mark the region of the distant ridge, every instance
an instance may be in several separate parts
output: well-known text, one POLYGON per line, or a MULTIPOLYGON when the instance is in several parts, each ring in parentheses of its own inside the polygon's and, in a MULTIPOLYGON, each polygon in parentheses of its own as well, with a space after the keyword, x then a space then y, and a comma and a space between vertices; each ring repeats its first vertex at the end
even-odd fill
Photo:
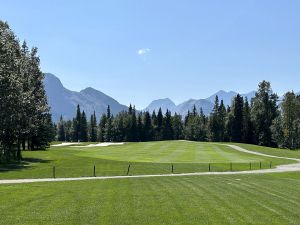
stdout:
POLYGON ((168 98, 164 98, 166 99, 160 99, 152 101, 147 108, 146 108, 142 111, 148 111, 152 113, 154 111, 158 111, 159 108, 161 108, 163 113, 165 114, 168 108, 171 112, 174 112, 176 110, 176 106, 174 102, 168 98))
MULTIPOLYGON (((64 87, 58 77, 50 73, 45 74, 44 84, 49 104, 50 104, 53 121, 57 122, 62 114, 65 119, 72 119, 75 115, 76 108, 78 104, 86 113, 88 117, 95 111, 99 119, 100 114, 106 113, 107 107, 110 104, 111 112, 115 115, 120 112, 128 109, 128 107, 119 103, 118 101, 100 91, 89 87, 79 92, 69 90, 64 87)), ((239 93, 232 91, 227 91, 221 90, 205 99, 190 99, 177 105, 169 98, 165 98, 152 101, 143 111, 148 111, 151 113, 154 111, 158 112, 159 108, 161 108, 163 113, 166 113, 167 109, 174 114, 175 112, 183 116, 187 115, 188 111, 192 111, 194 104, 199 112, 201 107, 206 116, 212 112, 216 95, 218 95, 219 101, 223 100, 225 106, 231 105, 233 98, 239 93)), ((255 90, 245 94, 241 94, 241 96, 246 97, 250 103, 250 101, 255 95, 255 90)), ((300 92, 296 92, 299 96, 300 92)), ((282 101, 283 97, 280 98, 282 101)))
MULTIPOLYGON (((194 104, 199 112, 201 107, 205 115, 208 115, 213 109, 216 96, 218 96, 220 102, 222 99, 225 105, 226 106, 231 105, 232 101, 232 99, 239 93, 232 91, 227 92, 223 90, 221 90, 205 99, 191 99, 184 102, 176 106, 174 102, 168 98, 164 99, 154 100, 156 101, 151 102, 151 104, 142 111, 147 111, 151 112, 155 111, 157 112, 161 106, 163 112, 166 112, 167 108, 168 109, 173 113, 177 112, 176 113, 184 116, 187 115, 188 111, 192 111, 194 104), (172 107, 167 107, 169 105, 172 107)), ((240 94, 244 97, 247 97, 248 101, 251 101, 252 98, 255 97, 255 91, 250 92, 245 94, 240 94)))
POLYGON ((127 106, 121 104, 117 101, 111 97, 101 92, 90 87, 83 90, 79 92, 72 91, 65 88, 62 84, 58 77, 50 73, 45 74, 44 84, 53 119, 53 121, 57 122, 62 114, 65 119, 71 119, 75 116, 76 108, 79 103, 81 109, 85 111, 88 118, 95 110, 98 118, 101 114, 106 113, 108 104, 110 106, 112 114, 116 114, 122 111, 127 110, 127 106))

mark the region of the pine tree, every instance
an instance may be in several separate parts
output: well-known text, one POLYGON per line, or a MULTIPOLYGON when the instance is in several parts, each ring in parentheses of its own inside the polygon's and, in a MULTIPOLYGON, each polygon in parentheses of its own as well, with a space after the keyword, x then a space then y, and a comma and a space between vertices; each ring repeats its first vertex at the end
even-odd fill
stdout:
POLYGON ((173 117, 172 118, 173 135, 173 139, 176 140, 184 139, 183 138, 183 128, 182 117, 176 113, 175 113, 173 117))
POLYGON ((171 112, 168 110, 167 109, 165 116, 163 120, 163 125, 162 129, 163 135, 163 140, 172 140, 173 138, 173 134, 172 119, 171 112))
POLYGON ((296 120, 300 119, 300 102, 299 97, 298 97, 293 93, 295 92, 287 92, 284 96, 284 98, 281 105, 282 113, 282 127, 284 135, 284 142, 283 146, 288 148, 290 149, 294 149, 298 148, 297 139, 297 131, 298 133, 297 124, 296 120))
POLYGON ((58 124, 58 131, 57 138, 58 136, 58 141, 60 141, 64 142, 66 139, 65 126, 64 121, 62 115, 60 118, 60 122, 58 124))
POLYGON ((66 121, 64 126, 65 128, 65 140, 68 142, 72 141, 72 122, 73 121, 69 120, 67 121, 66 121))
POLYGON ((198 141, 207 141, 207 119, 203 112, 203 110, 204 109, 200 108, 200 112, 199 116, 196 117, 195 122, 196 126, 195 133, 195 139, 198 141))
POLYGON ((13 145, 18 139, 19 134, 19 126, 21 117, 19 115, 23 114, 20 107, 22 107, 22 103, 20 100, 20 96, 22 96, 22 86, 21 88, 22 81, 18 75, 18 71, 19 67, 18 62, 18 56, 20 52, 18 42, 16 38, 9 28, 8 24, 4 23, 0 21, 0 60, 0 91, 0 147, 2 147, 0 153, 0 161, 8 161, 12 158, 17 159, 17 157, 14 150, 13 145))
POLYGON ((76 117, 74 118, 73 123, 73 141, 80 141, 81 135, 81 119, 82 117, 80 107, 81 106, 77 105, 76 117))
POLYGON ((225 139, 225 135, 226 119, 227 115, 225 106, 223 101, 222 99, 218 110, 219 127, 219 138, 222 143, 225 139))
POLYGON ((122 142, 126 140, 125 133, 126 133, 125 124, 124 122, 126 117, 127 117, 127 112, 121 112, 114 118, 113 123, 113 132, 114 136, 113 137, 113 141, 120 142, 122 142))
POLYGON ((129 141, 135 142, 136 140, 137 142, 137 123, 136 112, 135 107, 133 107, 131 113, 129 113, 130 117, 130 122, 129 133, 130 133, 129 137, 129 141))
POLYGON ((245 143, 249 143, 249 144, 253 143, 253 126, 251 120, 251 109, 247 98, 245 98, 244 106, 243 117, 243 134, 242 141, 245 143))
POLYGON ((11 159, 21 160, 21 144, 25 150, 26 141, 29 149, 42 148, 49 146, 49 139, 54 137, 53 127, 43 84, 43 75, 39 68, 40 61, 37 55, 37 48, 32 48, 30 52, 25 42, 21 46, 18 40, 10 29, 7 23, 0 21, 0 98, 0 160, 8 161, 11 159))
POLYGON ((86 115, 84 111, 83 111, 81 115, 80 124, 80 141, 83 142, 87 142, 88 140, 88 128, 86 115))
POLYGON ((251 112, 251 117, 255 133, 255 140, 256 144, 267 146, 273 146, 276 144, 273 142, 271 128, 273 121, 278 115, 278 108, 277 104, 278 96, 275 94, 273 94, 270 83, 266 81, 262 81, 259 85, 259 88, 256 94, 255 98, 253 98, 253 104, 251 112))
POLYGON ((192 113, 193 117, 196 117, 198 113, 197 114, 197 110, 195 105, 194 103, 192 113))
POLYGON ((104 141, 107 142, 111 142, 112 140, 112 119, 113 119, 111 115, 110 107, 108 104, 106 117, 107 119, 105 124, 104 135, 104 141))
POLYGON ((184 133, 185 139, 192 141, 196 141, 195 137, 196 135, 196 126, 197 126, 195 122, 197 116, 197 112, 195 107, 195 105, 191 114, 188 110, 188 113, 185 119, 184 133))
POLYGON ((282 118, 280 115, 273 120, 272 126, 271 124, 272 139, 277 145, 277 146, 281 148, 285 147, 285 142, 284 131, 282 118))
POLYGON ((100 142, 104 142, 105 140, 105 127, 108 119, 106 115, 107 114, 103 114, 101 117, 98 128, 98 136, 97 140, 100 142))
POLYGON ((29 70, 31 82, 31 95, 32 97, 30 105, 34 109, 31 114, 30 118, 31 124, 31 131, 30 136, 32 137, 31 146, 32 149, 38 148, 37 149, 41 148, 45 149, 49 144, 52 133, 50 127, 52 127, 52 122, 50 112, 49 114, 50 109, 48 105, 46 94, 43 82, 44 78, 44 74, 40 71, 40 60, 37 54, 37 48, 32 48, 30 55, 30 65, 29 70), (49 128, 49 133, 47 133, 47 128, 49 128))
POLYGON ((136 141, 140 142, 145 140, 144 135, 143 125, 142 120, 142 113, 140 113, 138 114, 137 125, 137 137, 136 141))
POLYGON ((213 111, 210 116, 209 121, 210 137, 212 141, 219 141, 221 140, 220 135, 220 127, 219 110, 219 100, 217 95, 215 98, 215 102, 214 106, 213 111))
POLYGON ((157 115, 157 120, 156 135, 156 140, 159 141, 163 140, 163 116, 161 108, 160 107, 157 115))
POLYGON ((232 131, 232 141, 235 142, 240 142, 242 141, 243 133, 243 127, 244 121, 243 123, 244 105, 244 101, 242 96, 238 94, 234 99, 232 108, 233 112, 233 116, 232 131))
POLYGON ((143 117, 143 127, 144 141, 150 141, 154 138, 152 136, 153 134, 153 130, 150 114, 149 112, 145 112, 144 116, 143 117))
POLYGON ((94 112, 91 116, 89 127, 89 138, 91 142, 96 142, 97 140, 97 123, 95 111, 94 112))
POLYGON ((227 115, 225 129, 225 141, 230 142, 232 142, 232 131, 234 120, 233 111, 232 113, 232 109, 229 105, 227 108, 227 115))

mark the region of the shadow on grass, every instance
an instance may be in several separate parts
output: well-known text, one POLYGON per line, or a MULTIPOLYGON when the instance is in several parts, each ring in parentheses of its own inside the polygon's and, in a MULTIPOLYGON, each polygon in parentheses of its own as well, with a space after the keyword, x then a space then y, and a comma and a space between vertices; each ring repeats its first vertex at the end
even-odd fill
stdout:
POLYGON ((0 164, 0 173, 4 172, 8 172, 13 171, 27 169, 32 168, 31 164, 34 163, 49 163, 53 160, 47 160, 36 158, 23 158, 23 160, 19 162, 13 162, 5 164, 0 164))

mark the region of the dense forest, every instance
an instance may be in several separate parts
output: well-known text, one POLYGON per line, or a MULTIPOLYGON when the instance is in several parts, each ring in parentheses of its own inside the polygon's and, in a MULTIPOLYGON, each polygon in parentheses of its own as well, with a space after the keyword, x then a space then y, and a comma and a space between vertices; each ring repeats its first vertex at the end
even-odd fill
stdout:
POLYGON ((128 142, 175 140, 184 139, 194 141, 235 142, 240 142, 275 147, 294 149, 299 149, 300 143, 300 97, 291 92, 286 93, 283 100, 280 102, 277 95, 273 93, 270 83, 266 81, 262 81, 259 85, 258 89, 254 98, 249 101, 238 94, 232 101, 231 106, 225 106, 222 100, 221 101, 216 97, 213 111, 210 115, 206 116, 201 109, 193 108, 183 119, 181 115, 173 114, 168 110, 163 116, 161 108, 158 112, 138 112, 134 107, 130 106, 128 111, 124 111, 116 115, 112 115, 108 105, 107 113, 101 116, 98 122, 95 113, 88 120, 86 114, 77 107, 76 117, 72 120, 64 121, 62 116, 57 126, 57 135, 56 137, 58 141, 82 141, 119 142, 123 141, 128 142))
POLYGON ((40 61, 37 52, 37 48, 33 48, 29 50, 25 42, 21 44, 9 27, 8 24, 0 21, 0 161, 21 160, 21 149, 42 149, 48 146, 54 136, 53 127, 45 93, 43 83, 44 76, 40 69, 40 61))

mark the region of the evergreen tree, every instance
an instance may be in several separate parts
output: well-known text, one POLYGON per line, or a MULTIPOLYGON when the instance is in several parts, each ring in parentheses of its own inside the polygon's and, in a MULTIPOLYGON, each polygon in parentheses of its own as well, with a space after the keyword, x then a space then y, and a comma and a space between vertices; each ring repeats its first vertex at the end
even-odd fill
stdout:
POLYGON ((89 133, 89 137, 91 142, 96 142, 97 140, 97 123, 95 111, 93 111, 95 112, 91 115, 89 133))
POLYGON ((299 151, 300 147, 300 120, 299 118, 297 119, 293 122, 293 131, 295 136, 295 140, 293 144, 293 149, 298 149, 299 151))
MULTIPOLYGON (((208 136, 207 125, 207 119, 203 112, 203 110, 204 109, 200 108, 200 113, 198 117, 197 115, 196 121, 195 121, 197 125, 196 128, 196 140, 199 141, 207 141, 208 136)), ((224 131, 223 132, 224 134, 224 131)))
POLYGON ((232 108, 233 118, 231 134, 232 136, 231 140, 234 142, 240 142, 242 141, 243 133, 243 124, 244 124, 243 120, 244 116, 243 117, 244 111, 244 101, 242 96, 238 94, 234 99, 232 108))
POLYGON ((112 121, 113 119, 111 115, 110 107, 108 104, 106 117, 107 119, 105 124, 104 135, 104 141, 107 142, 111 142, 113 138, 112 135, 113 130, 112 129, 112 121))
POLYGON ((81 135, 81 119, 82 117, 80 107, 81 106, 77 105, 76 117, 74 118, 73 123, 73 141, 80 141, 81 135))
POLYGON ((135 141, 133 142, 137 141, 137 120, 135 107, 134 106, 132 111, 131 118, 131 125, 130 129, 131 137, 131 141, 135 141))
POLYGON ((158 124, 157 117, 155 109, 152 113, 151 118, 152 125, 153 129, 153 136, 154 136, 153 140, 155 140, 156 136, 156 132, 158 124))
POLYGON ((283 117, 279 116, 274 119, 272 124, 271 127, 272 136, 273 142, 277 144, 278 147, 283 148, 285 146, 285 142, 283 124, 282 118, 283 117))
POLYGON ((245 98, 244 106, 243 117, 243 134, 242 141, 245 143, 253 143, 253 126, 251 120, 251 109, 247 98, 245 98))
POLYGON ((65 133, 65 141, 69 142, 72 141, 72 122, 73 121, 69 120, 64 123, 65 133))
POLYGON ((145 112, 144 116, 143 117, 143 127, 144 141, 151 141, 152 139, 153 132, 152 132, 153 130, 150 114, 149 112, 145 112))
POLYGON ((297 147, 297 129, 295 123, 296 120, 300 119, 300 101, 298 97, 292 92, 287 92, 284 97, 284 99, 281 105, 282 113, 282 122, 284 137, 284 147, 290 148, 291 149, 296 149, 297 147))
POLYGON ((32 134, 32 145, 33 149, 32 150, 36 149, 45 150, 49 147, 49 143, 53 140, 54 140, 55 134, 55 130, 54 132, 53 127, 51 115, 50 113, 46 114, 42 117, 42 121, 39 121, 40 124, 39 125, 37 128, 36 132, 33 136, 32 134))
POLYGON ((40 60, 37 54, 37 48, 32 48, 30 54, 30 64, 29 68, 31 87, 31 100, 30 104, 33 110, 29 119, 31 127, 29 136, 30 135, 32 139, 31 142, 31 149, 44 149, 49 146, 49 142, 50 142, 53 135, 52 130, 52 123, 51 114, 49 113, 50 109, 48 105, 46 94, 43 82, 44 78, 44 74, 40 71, 40 60))
POLYGON ((172 118, 173 137, 174 140, 178 140, 183 139, 183 128, 182 117, 176 113, 175 114, 172 118))
POLYGON ((103 114, 101 117, 98 128, 98 136, 97 140, 100 142, 104 142, 105 140, 105 127, 108 119, 106 115, 107 114, 103 114))
POLYGON ((25 41, 21 47, 18 40, 10 29, 7 23, 0 21, 0 98, 0 161, 8 161, 11 159, 21 160, 21 144, 25 150, 26 141, 29 149, 44 148, 49 145, 49 139, 54 137, 54 132, 48 105, 43 84, 43 75, 39 68, 40 61, 37 55, 37 48, 33 48, 29 51, 25 41))
POLYGON ((171 140, 173 139, 173 135, 172 118, 171 113, 168 109, 163 120, 163 125, 162 129, 163 135, 163 140, 171 140))
POLYGON ((219 137, 220 141, 224 141, 225 139, 225 135, 226 119, 227 115, 225 106, 223 101, 222 99, 218 110, 219 129, 219 137))
POLYGON ((62 115, 60 118, 60 122, 58 124, 58 131, 57 138, 58 136, 58 141, 60 141, 64 142, 66 139, 65 126, 64 121, 62 115))
POLYGON ((225 141, 233 142, 232 141, 232 130, 234 121, 234 117, 232 111, 232 109, 229 105, 227 108, 227 113, 225 129, 225 141))
POLYGON ((140 142, 145 140, 144 135, 143 125, 142 120, 142 113, 140 113, 138 114, 137 125, 137 136, 136 141, 139 141, 140 142))
POLYGON ((156 140, 159 141, 163 140, 163 116, 161 108, 160 107, 157 115, 157 120, 156 135, 156 140))
POLYGON ((188 115, 186 116, 185 121, 184 131, 185 139, 192 141, 196 141, 196 126, 197 126, 196 122, 197 112, 194 105, 193 110, 191 114, 188 110, 188 115))
POLYGON ((126 141, 126 134, 125 121, 127 117, 127 112, 121 112, 114 118, 113 123, 113 132, 114 136, 113 137, 113 141, 121 142, 126 141))
POLYGON ((81 115, 80 124, 81 122, 80 127, 80 141, 83 142, 87 142, 88 140, 88 127, 86 115, 84 111, 83 111, 81 115))
POLYGON ((256 93, 255 98, 253 98, 253 104, 251 112, 252 123, 253 123, 255 135, 256 144, 267 146, 274 146, 275 144, 272 138, 271 128, 273 121, 278 115, 278 108, 277 104, 278 96, 272 92, 270 83, 266 81, 262 81, 259 85, 259 89, 256 93))
POLYGON ((220 126, 219 109, 219 100, 217 95, 215 98, 215 102, 214 106, 213 111, 210 116, 209 121, 210 137, 212 141, 220 141, 221 139, 220 130, 220 126))

